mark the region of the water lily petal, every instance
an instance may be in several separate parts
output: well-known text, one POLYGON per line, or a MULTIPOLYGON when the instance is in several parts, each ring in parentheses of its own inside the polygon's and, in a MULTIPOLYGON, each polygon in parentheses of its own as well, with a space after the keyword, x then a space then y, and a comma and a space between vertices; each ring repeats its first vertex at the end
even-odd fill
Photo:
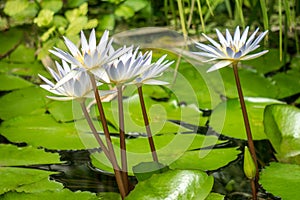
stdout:
POLYGON ((58 81, 53 89, 56 89, 64 84, 75 76, 79 73, 81 72, 77 70, 71 70, 68 74, 58 81))
POLYGON ((150 85, 166 85, 170 83, 167 82, 153 79, 149 79, 144 81, 143 80, 143 84, 150 85))
POLYGON ((215 64, 207 70, 207 72, 211 72, 227 66, 231 64, 233 61, 231 60, 224 60, 220 61, 215 64))
POLYGON ((261 56, 267 53, 268 51, 269 50, 264 50, 264 51, 254 54, 245 56, 240 59, 241 60, 248 60, 256 58, 261 56))

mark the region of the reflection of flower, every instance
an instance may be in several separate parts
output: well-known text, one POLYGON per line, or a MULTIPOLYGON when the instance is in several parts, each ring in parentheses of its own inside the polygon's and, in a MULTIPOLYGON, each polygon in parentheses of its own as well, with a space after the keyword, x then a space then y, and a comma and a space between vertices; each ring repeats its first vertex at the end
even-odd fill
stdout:
MULTIPOLYGON (((112 45, 112 40, 113 39, 109 40, 109 32, 105 31, 98 45, 96 45, 96 36, 94 28, 91 33, 89 39, 89 43, 87 40, 83 32, 81 32, 81 51, 77 48, 75 44, 71 42, 68 38, 64 37, 65 43, 71 54, 60 49, 54 48, 56 50, 50 50, 50 52, 62 59, 78 67, 90 72, 95 75, 99 78, 105 81, 109 81, 107 75, 103 67, 103 65, 112 61, 128 51, 130 48, 123 47, 115 51, 112 45)), ((61 84, 71 78, 75 73, 65 77, 65 79, 59 84, 61 84)))
MULTIPOLYGON (((56 88, 55 89, 55 84, 50 81, 46 78, 40 75, 39 76, 46 84, 41 85, 41 87, 50 92, 60 96, 46 96, 49 98, 56 100, 64 101, 71 100, 79 100, 87 98, 93 98, 93 90, 91 82, 89 76, 86 71, 79 71, 77 74, 60 86, 56 88)), ((72 69, 63 59, 62 63, 62 67, 57 61, 56 65, 58 73, 56 73, 53 69, 49 68, 48 69, 52 76, 57 82, 59 81, 67 75, 72 69)))
POLYGON ((157 80, 154 79, 156 78, 162 75, 162 74, 174 61, 169 62, 168 60, 163 61, 165 59, 167 55, 164 55, 157 61, 151 64, 151 67, 150 67, 145 71, 140 74, 133 82, 134 83, 139 86, 143 84, 154 85, 161 85, 168 84, 168 82, 157 80))
POLYGON ((138 48, 137 47, 135 51, 131 50, 127 53, 122 55, 121 57, 106 65, 105 64, 105 68, 111 83, 113 83, 117 85, 120 84, 124 84, 129 83, 135 78, 141 74, 144 71, 151 67, 152 52, 147 52, 143 54, 141 52, 140 53, 138 48))
POLYGON ((241 36, 239 27, 237 27, 234 33, 233 38, 226 28, 226 38, 222 35, 218 29, 215 29, 220 43, 218 43, 214 40, 204 34, 203 34, 206 39, 210 41, 212 45, 207 45, 200 43, 196 43, 196 46, 203 52, 194 52, 201 56, 207 57, 212 59, 210 59, 205 62, 217 60, 221 60, 214 65, 210 68, 209 68, 208 72, 214 71, 227 66, 235 62, 242 60, 248 60, 256 58, 268 52, 268 49, 261 52, 250 55, 246 55, 255 50, 259 47, 258 43, 264 38, 268 31, 261 33, 255 40, 255 36, 259 29, 257 28, 253 34, 247 39, 249 27, 246 27, 241 36))

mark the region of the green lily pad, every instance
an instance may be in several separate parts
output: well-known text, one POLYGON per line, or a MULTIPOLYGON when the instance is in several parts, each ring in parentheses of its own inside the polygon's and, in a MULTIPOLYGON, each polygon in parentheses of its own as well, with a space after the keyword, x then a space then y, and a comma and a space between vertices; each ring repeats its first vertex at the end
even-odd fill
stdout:
POLYGON ((37 149, 33 147, 29 146, 25 147, 19 147, 9 144, 0 144, 0 155, 1 153, 0 162, 0 166, 12 166, 29 165, 46 164, 50 164, 61 163, 59 154, 57 153, 52 153, 46 152, 42 149, 37 149))
POLYGON ((196 151, 188 151, 184 153, 184 154, 169 166, 173 169, 187 169, 208 170, 216 170, 227 165, 229 163, 237 159, 239 153, 242 153, 236 148, 224 148, 220 149, 215 149, 196 151))
MULTIPOLYGON (((241 139, 246 139, 246 133, 243 120, 242 111, 240 107, 240 103, 238 99, 230 99, 220 104, 213 110, 210 121, 209 125, 216 131, 230 137, 241 139), (225 119, 224 123, 220 123, 221 119, 222 121, 225 115, 225 119)), ((264 132, 263 117, 264 109, 267 105, 277 103, 277 104, 282 102, 274 99, 249 97, 244 99, 247 107, 248 116, 252 132, 253 139, 258 140, 267 139, 267 138, 264 132)))
POLYGON ((6 91, 28 87, 33 85, 32 83, 25 80, 19 77, 11 75, 4 74, 0 74, 0 81, 1 85, 0 86, 0 91, 6 91))
MULTIPOLYGON (((199 167, 197 162, 191 166, 193 170, 195 165, 197 165, 196 169, 203 169, 208 170, 204 167, 209 167, 209 169, 216 169, 221 167, 225 165, 229 162, 235 159, 239 151, 232 149, 223 151, 215 149, 189 151, 194 153, 190 153, 185 151, 208 147, 220 143, 215 136, 206 136, 195 134, 165 134, 163 135, 155 136, 153 137, 159 162, 165 165, 173 165, 172 163, 177 161, 179 158, 180 162, 178 165, 178 168, 184 167, 188 168, 188 166, 198 158, 199 159, 199 167), (218 156, 218 162, 212 163, 204 163, 201 159, 208 160, 213 159, 213 155, 224 156, 224 161, 223 159, 221 163, 218 156), (185 155, 191 155, 194 154, 187 159, 185 159, 185 155)), ((142 138, 130 139, 126 140, 127 153, 128 163, 128 170, 129 174, 133 174, 132 171, 132 167, 137 165, 142 162, 153 162, 148 142, 148 138, 142 138)), ((92 153, 91 157, 93 165, 99 169, 112 172, 111 164, 110 163, 102 152, 100 153, 92 153)), ((120 160, 119 140, 113 140, 115 148, 117 159, 120 160)))
MULTIPOLYGON (((2 122, 0 129, 1 134, 9 140, 13 142, 24 142, 35 147, 43 147, 49 149, 69 150, 70 149, 82 149, 99 147, 93 135, 89 132, 83 132, 78 129, 74 123, 58 123, 52 116, 48 114, 42 115, 29 115, 15 118, 2 122)), ((87 127, 84 129, 87 130, 87 127)))
MULTIPOLYGON (((266 78, 261 74, 256 73, 256 72, 241 68, 240 70, 239 68, 239 75, 241 83, 241 86, 243 90, 244 96, 259 97, 261 97, 276 98, 278 94, 278 89, 272 82, 272 81, 266 78)), ((237 98, 238 96, 234 74, 232 68, 228 67, 224 68, 223 68, 218 72, 221 74, 225 88, 225 92, 224 96, 231 98, 237 98)), ((219 88, 220 83, 216 82, 214 82, 214 87, 216 90, 220 90, 219 88)))
POLYGON ((269 49, 269 52, 263 56, 260 57, 252 60, 243 61, 242 64, 245 67, 249 67, 253 68, 258 71, 257 72, 265 74, 266 73, 278 70, 284 65, 284 61, 280 61, 280 54, 279 49, 269 49))
POLYGON ((47 72, 42 64, 38 62, 28 63, 16 63, 0 61, 0 72, 12 74, 22 76, 28 76, 38 78, 38 74, 40 74, 48 78, 50 78, 50 76, 48 72, 47 72))
POLYGON ((279 73, 275 74, 272 78, 275 82, 278 87, 279 91, 279 93, 278 98, 282 98, 294 95, 295 94, 300 93, 300 82, 299 78, 300 74, 299 72, 294 70, 291 70, 287 73, 279 73))
POLYGON ((276 196, 280 197, 285 200, 291 200, 295 199, 299 195, 300 179, 300 166, 298 165, 293 164, 275 163, 271 163, 270 166, 269 166, 262 170, 260 178, 260 182, 266 191, 271 193, 276 196))
POLYGON ((213 193, 213 192, 209 194, 205 200, 224 200, 225 196, 221 194, 217 193, 213 193))
POLYGON ((272 145, 276 151, 276 157, 281 161, 295 163, 300 164, 300 141, 299 137, 300 131, 300 123, 299 125, 300 117, 300 111, 298 108, 288 105, 270 105, 265 108, 264 118, 265 132, 272 144, 272 145))
POLYGON ((154 174, 151 178, 144 181, 138 183, 135 188, 126 198, 127 200, 146 199, 159 200, 159 199, 182 200, 190 199, 191 200, 203 200, 207 197, 211 190, 213 185, 213 177, 209 176, 205 173, 200 171, 188 170, 171 170, 161 174, 154 174))
POLYGON ((57 121, 64 122, 73 121, 74 119, 78 119, 83 118, 83 114, 79 115, 79 113, 77 117, 76 118, 74 113, 77 112, 75 113, 81 112, 81 111, 80 107, 76 101, 53 101, 48 105, 48 109, 49 111, 56 120, 57 121), (77 105, 74 105, 75 104, 77 105), (77 110, 74 110, 75 109, 77 110))
POLYGON ((49 180, 49 175, 54 174, 56 174, 54 172, 42 171, 42 170, 22 168, 8 167, 0 167, 0 194, 3 194, 11 191, 24 192, 44 192, 48 190, 52 191, 59 190, 63 189, 63 185, 59 183, 52 181, 49 180), (41 186, 39 187, 33 187, 35 186, 41 186))
POLYGON ((0 98, 0 118, 6 120, 7 120, 20 115, 27 115, 37 113, 45 113, 46 99, 45 97, 47 93, 42 89, 38 87, 34 86, 35 87, 28 87, 23 89, 17 90, 16 90, 1 97, 0 98))
POLYGON ((21 30, 13 28, 7 31, 1 31, 0 34, 0 41, 1 45, 0 52, 0 56, 2 56, 6 54, 10 51, 17 47, 17 46, 20 42, 21 41, 23 36, 23 32, 21 30))

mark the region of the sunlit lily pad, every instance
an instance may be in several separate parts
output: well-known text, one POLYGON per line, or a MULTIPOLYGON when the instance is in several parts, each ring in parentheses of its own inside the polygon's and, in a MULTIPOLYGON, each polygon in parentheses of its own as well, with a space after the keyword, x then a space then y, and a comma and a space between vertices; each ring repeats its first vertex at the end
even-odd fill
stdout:
MULTIPOLYGON (((50 149, 58 149, 62 150, 77 149, 94 148, 99 146, 96 142, 93 135, 89 132, 80 132, 76 127, 74 123, 59 123, 50 115, 45 114, 43 115, 30 115, 22 117, 13 118, 13 119, 2 122, 0 129, 1 134, 9 140, 13 142, 25 142, 33 146, 37 147, 41 146, 50 149)), ((87 127, 84 129, 88 130, 87 127)))
POLYGON ((143 199, 147 199, 158 200, 162 199, 179 200, 184 200, 188 199, 193 200, 203 200, 207 197, 211 190, 213 185, 213 176, 208 176, 205 172, 190 170, 171 170, 161 174, 155 174, 149 179, 138 183, 134 190, 130 193, 126 199, 130 200, 143 199))
POLYGON ((7 91, 17 89, 28 87, 33 85, 32 83, 23 79, 19 77, 6 74, 0 74, 0 81, 1 85, 0 86, 0 91, 7 91))
POLYGON ((38 62, 28 63, 14 63, 10 62, 0 61, 0 72, 2 72, 16 75, 23 76, 38 77, 38 74, 40 74, 48 78, 51 78, 48 76, 50 76, 48 72, 47 72, 42 64, 38 62))
POLYGON ((27 165, 48 164, 61 163, 59 154, 58 153, 54 153, 46 152, 42 149, 38 149, 30 146, 24 147, 18 147, 14 145, 8 144, 0 144, 0 155, 1 153, 0 162, 0 166, 14 166, 27 165))
POLYGON ((48 190, 52 191, 59 190, 63 189, 63 185, 56 182, 52 181, 49 180, 49 175, 54 174, 54 172, 51 172, 34 169, 19 168, 11 167, 0 167, 0 194, 3 194, 10 191, 25 192, 44 192, 48 190), (35 186, 41 186, 39 187, 33 187, 35 186))
POLYGON ((35 49, 31 48, 29 48, 23 45, 19 45, 11 54, 9 58, 11 62, 30 63, 35 61, 35 49))
POLYGON ((212 193, 209 194, 205 200, 224 200, 225 196, 221 194, 212 192, 212 193))
POLYGON ((292 200, 296 199, 299 194, 300 182, 300 166, 298 165, 293 164, 275 163, 271 163, 269 167, 268 165, 265 169, 262 170, 260 178, 260 182, 266 191, 271 193, 276 196, 280 197, 285 200, 292 200))
MULTIPOLYGON (((230 137, 241 139, 247 139, 246 134, 240 103, 238 99, 230 99, 220 104, 213 110, 211 118, 209 125, 216 131, 230 137), (219 122, 221 118, 222 120, 225 115, 225 119, 224 124, 219 122)), ((277 103, 277 104, 282 102, 274 99, 260 98, 252 98, 249 97, 245 99, 246 105, 249 119, 252 133, 254 139, 257 140, 267 139, 267 138, 264 132, 263 117, 264 109, 266 105, 277 103)))
POLYGON ((0 118, 6 120, 21 115, 27 115, 37 113, 41 113, 45 112, 46 101, 45 97, 47 93, 42 89, 36 86, 37 87, 30 87, 18 90, 16 90, 1 97, 0 98, 0 118))
POLYGON ((299 125, 300 117, 300 111, 298 108, 288 105, 268 105, 265 110, 264 119, 265 131, 268 138, 271 141, 272 145, 276 151, 276 157, 280 160, 286 162, 295 163, 300 164, 300 123, 299 125))

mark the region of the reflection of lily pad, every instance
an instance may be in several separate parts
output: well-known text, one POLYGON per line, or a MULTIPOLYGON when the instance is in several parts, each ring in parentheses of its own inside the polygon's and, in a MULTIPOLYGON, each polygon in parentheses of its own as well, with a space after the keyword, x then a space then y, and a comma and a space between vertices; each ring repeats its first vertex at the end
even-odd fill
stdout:
MULTIPOLYGON (((246 139, 246 134, 243 120, 242 111, 240 107, 240 103, 238 99, 230 99, 220 104, 213 110, 210 122, 210 126, 216 131, 230 137, 241 139, 246 139), (224 124, 220 123, 219 119, 223 119, 225 114, 225 119, 224 124)), ((252 132, 253 139, 258 140, 266 139, 266 136, 264 132, 263 119, 263 115, 265 106, 270 104, 279 103, 281 102, 274 99, 260 98, 249 98, 251 97, 245 99, 248 115, 252 132)))
POLYGON ((138 183, 134 190, 132 191, 126 199, 130 200, 143 199, 150 199, 154 200, 167 199, 171 199, 184 200, 188 199, 193 200, 203 200, 207 197, 211 190, 213 185, 213 176, 208 176, 205 172, 189 170, 171 170, 161 174, 155 174, 149 179, 138 183))
POLYGON ((299 165, 291 164, 275 163, 271 163, 270 166, 269 166, 262 170, 260 178, 260 182, 265 190, 275 195, 280 197, 285 200, 292 200, 297 199, 299 195, 300 181, 300 167, 299 165))
POLYGON ((300 121, 300 110, 295 107, 287 105, 270 105, 266 107, 264 118, 264 122, 266 135, 267 135, 277 153, 276 155, 278 159, 282 161, 295 163, 300 164, 300 121))
POLYGON ((60 163, 59 156, 57 153, 52 153, 46 152, 42 149, 37 149, 30 146, 26 147, 19 147, 9 144, 0 144, 0 166, 12 166, 27 165, 48 164, 60 163))

